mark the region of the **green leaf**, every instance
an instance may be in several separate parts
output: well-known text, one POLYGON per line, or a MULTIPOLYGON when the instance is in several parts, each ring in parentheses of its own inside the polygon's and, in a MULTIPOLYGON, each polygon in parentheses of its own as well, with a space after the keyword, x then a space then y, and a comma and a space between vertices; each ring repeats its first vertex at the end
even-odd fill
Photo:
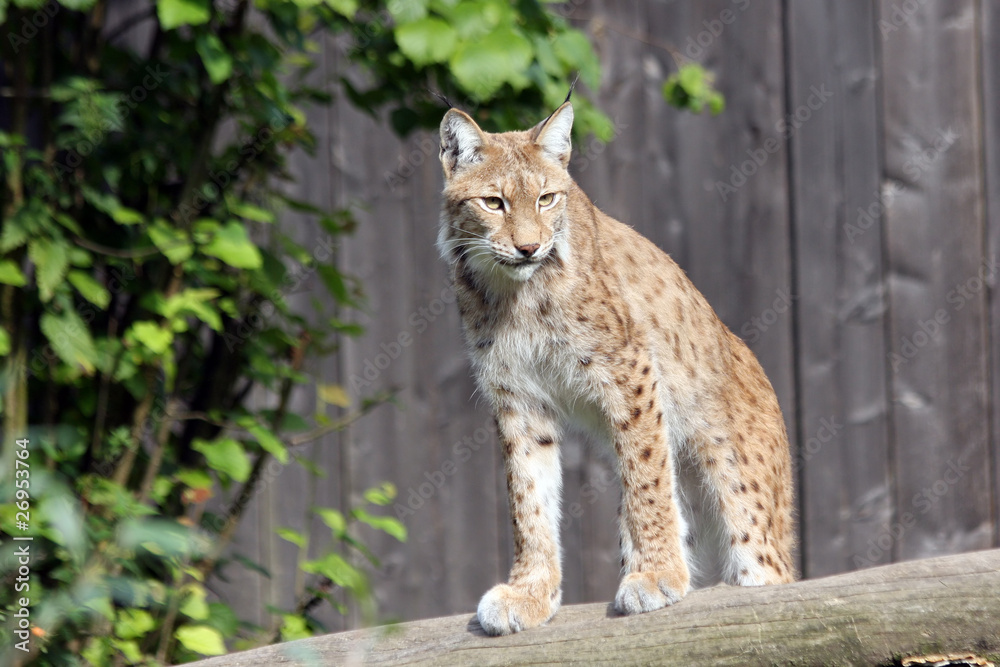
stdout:
POLYGON ((196 48, 199 54, 212 82, 217 85, 222 83, 232 75, 233 61, 222 42, 216 35, 209 33, 203 33, 198 36, 196 43, 196 48))
POLYGON ((487 35, 502 23, 510 25, 516 21, 514 9, 508 0, 463 0, 445 12, 447 21, 457 32, 463 41, 476 41, 487 35))
POLYGON ((340 303, 347 305, 353 305, 353 299, 343 276, 336 266, 325 264, 318 264, 316 268, 321 279, 331 295, 340 303))
POLYGON ((67 310, 60 314, 46 312, 41 315, 39 324, 42 332, 48 340, 52 348, 63 361, 72 367, 82 367, 85 373, 90 374, 94 372, 98 357, 97 350, 90 332, 78 313, 72 310, 67 310))
POLYGON ((11 344, 9 335, 6 329, 0 327, 0 357, 5 356, 9 354, 11 349, 11 344))
POLYGON ((288 528, 278 528, 275 532, 279 537, 296 545, 301 549, 305 549, 308 542, 307 537, 301 532, 288 528))
POLYGON ((335 509, 329 508, 314 508, 313 512, 320 517, 323 522, 329 527, 338 538, 346 532, 347 524, 346 520, 341 512, 335 509))
POLYGON ((424 66, 433 63, 442 63, 447 61, 455 50, 458 37, 456 31, 446 22, 437 18, 424 18, 419 20, 401 25, 395 31, 397 42, 401 51, 418 66, 424 66))
POLYGON ((387 7, 390 13, 395 20, 397 25, 408 23, 424 18, 427 14, 427 4, 426 0, 393 0, 387 3, 387 7))
POLYGON ((219 291, 211 288, 188 288, 166 300, 161 309, 161 313, 170 320, 184 313, 193 315, 207 324, 215 331, 222 331, 222 322, 220 314, 210 302, 219 296, 219 291))
POLYGON ((407 538, 407 532, 405 526, 397 519, 393 517, 378 516, 372 515, 362 509, 353 509, 351 513, 354 518, 376 529, 384 532, 404 543, 407 538))
POLYGON ((701 113, 707 105, 713 115, 720 113, 724 108, 724 96, 713 88, 714 82, 713 74, 698 64, 690 63, 684 65, 675 73, 668 77, 663 86, 663 96, 672 105, 681 109, 687 109, 695 113, 701 113))
POLYGON ((6 259, 0 261, 0 283, 11 285, 17 287, 22 287, 27 284, 27 280, 20 268, 13 260, 6 259))
POLYGON ((226 648, 221 633, 216 629, 206 625, 187 625, 179 628, 175 631, 174 635, 178 642, 190 651, 203 655, 222 655, 226 653, 226 648))
POLYGON ((227 264, 236 268, 251 269, 261 268, 263 260, 260 252, 256 245, 251 241, 243 224, 236 221, 231 221, 218 229, 210 241, 201 248, 204 253, 218 258, 227 264))
POLYGON ((208 22, 211 17, 210 0, 158 0, 157 5, 157 11, 161 26, 165 30, 169 30, 186 25, 200 25, 208 22))
POLYGON ((111 644, 126 662, 128 664, 139 664, 143 659, 143 654, 137 641, 133 640, 120 640, 113 637, 110 641, 111 644))
POLYGON ((304 562, 301 567, 304 572, 325 576, 338 586, 355 590, 361 589, 364 584, 364 576, 358 569, 348 563, 343 557, 336 553, 330 553, 322 558, 304 562))
POLYGON ((247 202, 234 201, 229 203, 229 210, 234 214, 247 219, 265 223, 272 223, 276 220, 273 212, 254 205, 247 202))
POLYGON ((340 407, 349 407, 351 404, 351 399, 344 388, 340 385, 334 384, 321 384, 316 384, 317 390, 317 396, 322 402, 340 407))
POLYGON ((198 469, 181 470, 175 475, 178 481, 189 487, 197 489, 208 489, 212 487, 213 483, 211 478, 205 471, 198 469))
POLYGON ((30 234, 28 229, 17 216, 4 221, 2 233, 0 231, 0 252, 7 252, 24 244, 28 241, 30 234))
POLYGON ((74 11, 83 11, 91 9, 97 0, 59 0, 59 4, 74 11))
POLYGON ((461 44, 450 61, 452 73, 458 82, 473 99, 483 101, 494 95, 506 82, 518 88, 524 80, 524 72, 532 62, 534 51, 529 41, 518 31, 502 26, 480 40, 461 44))
POLYGON ((69 265, 68 245, 63 241, 59 240, 55 241, 42 237, 32 239, 29 243, 29 257, 36 267, 36 279, 39 289, 39 296, 44 303, 50 301, 57 286, 63 282, 69 265))
POLYGON ((155 518, 131 519, 122 522, 117 532, 117 546, 130 552, 141 548, 160 556, 179 556, 187 558, 196 557, 206 552, 209 545, 204 539, 200 539, 187 527, 173 520, 155 518))
POLYGON ((68 280, 84 298, 100 308, 105 310, 110 302, 110 293, 88 273, 78 270, 71 270, 68 274, 68 280))
POLYGON ((257 441, 263 449, 275 457, 280 463, 284 464, 288 462, 289 458, 289 453, 284 443, 269 430, 259 425, 250 425, 247 430, 257 441))
POLYGON ((587 85, 595 89, 600 87, 600 64, 589 40, 582 32, 570 29, 557 34, 552 42, 552 48, 559 59, 568 67, 579 71, 582 78, 587 85))
POLYGON ((206 592, 205 588, 198 584, 193 584, 186 585, 181 594, 185 595, 184 600, 179 609, 181 613, 195 620, 204 620, 208 618, 209 614, 209 609, 206 600, 206 592))
POLYGON ((390 482, 384 482, 378 487, 374 487, 365 491, 363 497, 370 503, 381 506, 387 506, 395 499, 397 492, 395 485, 390 482))
POLYGON ((309 629, 305 619, 302 616, 293 614, 283 614, 283 623, 281 629, 281 637, 283 642, 288 642, 300 639, 311 637, 313 633, 309 629))
POLYGON ((327 5, 340 14, 352 20, 357 13, 359 5, 358 0, 325 0, 327 5))
POLYGON ((114 632, 117 637, 124 639, 133 639, 140 638, 155 627, 155 621, 150 613, 142 609, 132 608, 119 609, 116 615, 114 632))
POLYGON ((125 206, 122 206, 112 209, 111 216, 114 221, 119 224, 128 226, 138 224, 144 222, 144 218, 141 213, 125 206))
POLYGON ((177 265, 189 258, 193 252, 193 247, 186 231, 174 228, 162 219, 157 219, 148 230, 149 237, 153 243, 167 258, 172 264, 177 265))
POLYGON ((231 438, 223 438, 211 442, 196 438, 192 446, 195 450, 200 452, 205 456, 209 467, 217 472, 223 473, 237 482, 245 482, 249 477, 251 470, 251 463, 241 443, 231 438))
POLYGON ((169 348, 173 340, 173 332, 162 327, 159 323, 147 320, 133 323, 126 335, 126 339, 140 343, 155 355, 163 355, 169 348))

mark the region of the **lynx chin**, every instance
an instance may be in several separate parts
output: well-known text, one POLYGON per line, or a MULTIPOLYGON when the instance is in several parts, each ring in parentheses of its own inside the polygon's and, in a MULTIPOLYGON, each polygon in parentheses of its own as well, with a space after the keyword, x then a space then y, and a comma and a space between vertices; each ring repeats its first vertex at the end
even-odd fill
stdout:
POLYGON ((582 430, 613 456, 622 491, 619 522, 623 576, 613 604, 623 615, 647 612, 679 602, 696 582, 755 586, 795 580, 792 470, 784 423, 774 391, 753 353, 724 324, 675 262, 645 237, 598 210, 568 174, 574 108, 568 102, 529 131, 487 134, 467 114, 451 108, 442 120, 440 153, 445 180, 438 246, 450 266, 475 380, 493 408, 504 457, 515 552, 509 580, 490 589, 478 605, 478 620, 487 633, 500 636, 543 624, 555 614, 561 602, 560 501, 560 442, 567 428, 582 430))

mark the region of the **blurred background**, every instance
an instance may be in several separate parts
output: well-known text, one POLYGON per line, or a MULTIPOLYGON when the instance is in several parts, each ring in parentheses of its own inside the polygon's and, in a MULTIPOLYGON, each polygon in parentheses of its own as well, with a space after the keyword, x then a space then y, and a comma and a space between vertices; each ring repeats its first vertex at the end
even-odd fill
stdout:
MULTIPOLYGON (((996 285, 1000 248, 1000 7, 985 1, 715 0, 557 3, 421 0, 375 3, 343 1, 4 3, 0 99, 2 303, 4 500, 14 497, 15 439, 30 436, 38 591, 31 659, 55 663, 53 635, 92 662, 178 660, 374 622, 473 612, 483 591, 506 576, 512 553, 502 468, 488 406, 474 394, 452 290, 434 245, 442 183, 434 128, 444 108, 426 89, 441 91, 491 129, 527 127, 554 110, 579 71, 577 140, 570 171, 599 208, 651 238, 683 267, 723 320, 759 357, 781 402, 796 462, 801 574, 811 578, 899 561, 1000 546, 1000 327, 996 285)), ((611 600, 618 581, 617 482, 611 469, 580 441, 564 442, 564 603, 611 600)), ((1 547, 5 614, 14 610, 10 547, 1 547)), ((0 508, 3 532, 20 533, 10 503, 0 508)))

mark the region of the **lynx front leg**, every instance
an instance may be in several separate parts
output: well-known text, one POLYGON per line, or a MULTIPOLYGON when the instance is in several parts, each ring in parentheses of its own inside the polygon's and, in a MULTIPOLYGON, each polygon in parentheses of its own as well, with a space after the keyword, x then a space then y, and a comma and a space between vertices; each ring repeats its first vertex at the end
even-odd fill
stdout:
POLYGON ((674 499, 674 464, 661 404, 656 394, 656 383, 644 375, 633 383, 624 383, 628 416, 613 423, 614 445, 618 455, 623 494, 620 522, 623 555, 624 575, 615 599, 615 607, 621 614, 633 614, 651 611, 677 602, 688 592, 690 579, 682 544, 684 520, 674 499))
POLYGON ((561 474, 556 428, 553 421, 536 415, 527 416, 501 412, 497 420, 501 444, 503 448, 515 550, 513 563, 507 584, 499 584, 486 593, 479 603, 477 614, 480 624, 487 633, 493 635, 506 635, 543 624, 555 614, 561 602, 561 577, 559 535, 561 474))

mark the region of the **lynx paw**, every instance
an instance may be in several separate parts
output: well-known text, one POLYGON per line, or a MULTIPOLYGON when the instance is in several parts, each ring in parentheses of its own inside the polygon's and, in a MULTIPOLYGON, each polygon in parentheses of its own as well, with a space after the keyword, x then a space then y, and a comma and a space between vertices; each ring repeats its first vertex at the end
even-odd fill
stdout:
POLYGON ((681 600, 687 591, 687 583, 674 573, 666 571, 658 572, 640 572, 627 574, 622 580, 615 598, 615 608, 619 613, 629 615, 648 612, 673 604, 681 600))
POLYGON ((551 618, 559 608, 561 599, 561 591, 556 591, 551 595, 540 598, 532 595, 526 589, 514 587, 508 584, 498 584, 488 591, 480 601, 477 611, 479 623, 486 633, 494 636, 510 634, 541 625, 551 618))

